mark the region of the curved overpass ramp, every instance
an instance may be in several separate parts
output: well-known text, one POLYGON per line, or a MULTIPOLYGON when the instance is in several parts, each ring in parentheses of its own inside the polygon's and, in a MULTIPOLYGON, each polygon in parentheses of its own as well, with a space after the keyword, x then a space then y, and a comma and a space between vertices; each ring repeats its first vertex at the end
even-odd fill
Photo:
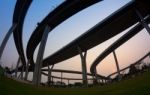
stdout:
MULTIPOLYGON (((56 69, 52 69, 51 72, 60 72, 67 73, 78 74, 82 74, 84 72, 78 71, 66 70, 56 69)), ((100 77, 104 79, 109 79, 105 77, 104 76, 98 75, 98 77, 100 77)), ((87 75, 92 76, 94 76, 90 73, 87 73, 87 75)), ((48 69, 42 69, 42 71, 48 71, 48 69)))
POLYGON ((148 4, 146 0, 135 0, 128 3, 128 4, 124 6, 120 9, 102 21, 100 22, 92 28, 86 32, 78 38, 52 55, 43 60, 43 67, 47 66, 47 64, 52 65, 70 58, 79 54, 77 47, 79 46, 83 52, 84 51, 85 51, 92 48, 93 47, 107 40, 120 33, 131 26, 139 21, 139 20, 135 12, 135 7, 140 11, 143 17, 147 16, 150 12, 149 2, 148 4))
MULTIPOLYGON (((139 22, 136 26, 135 26, 130 30, 129 31, 129 32, 125 34, 121 37, 115 42, 104 51, 96 58, 97 59, 93 61, 95 62, 93 62, 90 69, 91 73, 96 73, 94 71, 96 70, 96 66, 107 56, 116 49, 131 38, 139 32, 144 28, 139 22)), ((149 16, 145 19, 147 23, 150 23, 150 16, 149 16)))
MULTIPOLYGON (((138 65, 142 63, 139 63, 148 56, 150 55, 150 52, 148 52, 148 53, 144 55, 144 56, 134 63, 133 64, 133 65, 137 65, 138 63, 138 65)), ((111 78, 111 76, 112 76, 118 73, 119 72, 115 72, 111 74, 106 77, 111 78)), ((126 67, 120 70, 120 72, 121 72, 131 67, 129 66, 126 67)))
POLYGON ((26 63, 23 47, 22 40, 22 33, 24 20, 28 9, 32 1, 33 0, 17 0, 15 7, 14 13, 13 16, 13 24, 17 24, 17 26, 13 32, 14 39, 15 43, 18 53, 21 58, 21 60, 24 66, 26 63))
POLYGON ((51 29, 51 30, 55 28, 58 25, 64 21, 68 18, 71 17, 71 16, 87 7, 100 1, 103 1, 101 0, 67 0, 64 2, 55 9, 45 17, 43 21, 38 24, 40 25, 36 28, 31 36, 27 45, 26 53, 27 55, 27 59, 31 60, 30 61, 30 63, 33 67, 34 66, 33 55, 36 48, 40 42, 44 31, 46 25, 49 25, 51 29))

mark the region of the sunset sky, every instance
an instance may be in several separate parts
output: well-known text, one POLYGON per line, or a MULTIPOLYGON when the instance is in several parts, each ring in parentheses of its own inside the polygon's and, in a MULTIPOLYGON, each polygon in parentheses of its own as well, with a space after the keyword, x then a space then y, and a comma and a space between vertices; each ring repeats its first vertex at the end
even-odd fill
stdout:
MULTIPOLYGON (((82 34, 87 30, 94 26, 96 24, 101 21, 112 13, 120 8, 132 0, 105 0, 101 2, 100 2, 85 9, 71 17, 62 23, 53 30, 52 31, 49 35, 44 55, 44 58, 54 53, 82 34)), ((121 46, 117 49, 115 50, 116 52, 120 67, 121 68, 125 67, 141 58, 143 56, 148 52, 150 51, 150 36, 147 31, 144 28, 142 31, 121 46)), ((38 22, 42 21, 46 15, 50 12, 57 6, 63 2, 63 0, 33 0, 33 1, 29 9, 25 19, 23 31, 23 39, 24 51, 26 51, 26 49, 27 43, 38 22)), ((13 13, 16 1, 17 0, 0 0, 0 13, 1 11, 0 20, 0 45, 5 35, 11 26, 12 25, 12 21, 13 13)), ((127 30, 99 45, 87 51, 87 71, 90 72, 90 68, 91 64, 96 58, 101 53, 114 42, 122 35, 126 33, 129 29, 127 29, 127 30)), ((7 66, 11 67, 13 63, 13 68, 15 68, 18 56, 15 45, 14 44, 13 35, 9 40, 2 56, 1 62, 3 66, 7 66)), ((104 59, 97 67, 98 73, 103 75, 107 75, 115 71, 116 71, 116 67, 112 53, 104 59)), ((59 63, 54 66, 54 68, 60 69, 81 71, 81 61, 79 55, 65 61, 59 63)), ((63 74, 70 77, 75 77, 78 75, 72 76, 74 75, 63 74)), ((36 58, 36 56, 38 48, 37 48, 35 53, 34 56, 34 61, 36 58)), ((150 61, 149 57, 144 61, 150 61)), ((60 75, 59 73, 56 74, 60 75)))

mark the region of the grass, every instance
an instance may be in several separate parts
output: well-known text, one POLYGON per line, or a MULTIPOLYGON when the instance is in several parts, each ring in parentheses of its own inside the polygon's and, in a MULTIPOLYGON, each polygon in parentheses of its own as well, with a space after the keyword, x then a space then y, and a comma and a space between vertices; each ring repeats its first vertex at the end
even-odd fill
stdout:
POLYGON ((119 83, 115 83, 110 85, 103 86, 99 86, 91 88, 54 88, 42 87, 38 87, 38 88, 31 85, 27 84, 20 83, 11 79, 10 79, 3 77, 0 78, 0 95, 150 95, 150 72, 145 72, 145 73, 141 75, 131 79, 120 81, 119 83))

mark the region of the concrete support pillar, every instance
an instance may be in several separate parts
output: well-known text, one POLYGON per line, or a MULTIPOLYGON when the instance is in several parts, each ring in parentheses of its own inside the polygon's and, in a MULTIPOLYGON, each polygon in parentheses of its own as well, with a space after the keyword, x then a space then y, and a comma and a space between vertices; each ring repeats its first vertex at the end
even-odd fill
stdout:
POLYGON ((83 75, 82 73, 83 82, 84 86, 88 86, 87 75, 87 70, 86 63, 86 59, 87 51, 85 51, 83 55, 82 51, 83 52, 79 46, 77 48, 81 58, 82 67, 82 71, 83 75))
POLYGON ((93 84, 97 84, 98 82, 97 69, 95 67, 93 75, 93 84))
POLYGON ((48 64, 48 80, 47 80, 49 87, 52 83, 52 79, 51 81, 52 77, 51 76, 53 67, 55 66, 53 64, 50 69, 50 66, 48 64))
POLYGON ((98 83, 100 83, 100 79, 98 77, 98 83))
POLYGON ((19 79, 23 80, 24 70, 24 66, 23 64, 21 74, 21 78, 19 79))
POLYGON ((116 65, 118 76, 119 81, 121 77, 120 73, 120 70, 117 58, 115 51, 113 51, 113 53, 116 65))
POLYGON ((5 47, 8 41, 8 40, 13 32, 17 25, 18 24, 13 24, 11 28, 10 28, 2 42, 1 46, 0 47, 0 61, 5 47))
POLYGON ((51 72, 49 65, 48 66, 48 81, 47 79, 48 83, 51 81, 51 76, 50 72, 51 72))
POLYGON ((28 79, 28 75, 29 71, 28 72, 29 66, 29 61, 30 63, 29 59, 26 65, 26 67, 25 78, 23 79, 27 80, 28 79))
POLYGON ((51 80, 54 86, 54 84, 53 77, 51 77, 51 80))
POLYGON ((52 70, 54 66, 53 64, 50 69, 49 65, 48 68, 48 82, 51 82, 51 76, 52 70))
POLYGON ((144 26, 142 27, 146 27, 145 28, 149 34, 150 36, 150 28, 140 13, 136 8, 135 11, 140 20, 140 23, 144 26))
POLYGON ((48 36, 49 30, 50 32, 50 27, 47 25, 45 28, 44 32, 42 36, 41 42, 39 47, 39 51, 38 52, 35 66, 33 76, 33 84, 37 86, 39 86, 41 81, 41 70, 43 57, 46 44, 48 36))
POLYGON ((69 85, 69 78, 68 80, 68 87, 69 85))
POLYGON ((106 81, 104 78, 104 83, 105 85, 106 81))
POLYGON ((102 79, 102 83, 104 83, 104 79, 102 79))
POLYGON ((19 80, 21 77, 21 71, 18 77, 19 80))
POLYGON ((16 66, 15 71, 15 77, 17 78, 18 69, 20 61, 21 60, 19 56, 16 66))

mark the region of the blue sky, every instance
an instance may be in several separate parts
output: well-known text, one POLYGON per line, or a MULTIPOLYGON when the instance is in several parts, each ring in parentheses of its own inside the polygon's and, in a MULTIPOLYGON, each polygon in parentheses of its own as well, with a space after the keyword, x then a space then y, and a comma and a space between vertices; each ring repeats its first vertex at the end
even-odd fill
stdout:
MULTIPOLYGON (((49 35, 45 51, 44 58, 47 56, 52 54, 73 40, 82 34, 96 24, 101 21, 109 15, 130 1, 131 0, 105 0, 102 2, 100 2, 76 14, 62 23, 53 30, 52 31, 49 35)), ((150 50, 150 43, 149 45, 150 39, 148 33, 144 30, 143 30, 123 45, 116 50, 117 55, 121 68, 122 68, 136 61, 150 50)), ((37 23, 43 20, 46 15, 62 2, 64 1, 62 0, 33 0, 33 1, 28 11, 27 15, 25 19, 23 31, 23 41, 24 49, 25 49, 30 36, 35 28, 37 23)), ((16 0, 0 0, 0 13, 1 11, 0 20, 0 27, 1 31, 0 32, 0 45, 7 31, 8 31, 12 24, 12 18, 16 0)), ((14 68, 18 57, 14 43, 13 38, 13 36, 11 36, 10 40, 9 40, 4 52, 1 62, 2 62, 4 66, 8 66, 11 67, 11 64, 14 64, 14 68)), ((112 43, 116 40, 122 35, 128 31, 126 29, 126 31, 99 45, 88 51, 87 62, 88 73, 91 64, 98 55, 104 50, 112 43)), ((77 56, 63 62, 61 62, 54 67, 55 68, 67 69, 76 70, 81 70, 81 64, 79 56, 77 56)), ((98 73, 107 74, 116 70, 114 63, 112 54, 109 55, 109 56, 105 58, 102 62, 97 68, 100 68, 98 73), (109 68, 112 67, 111 69, 109 68)), ((36 48, 36 52, 34 55, 34 59, 36 59, 36 56, 37 50, 36 48)))

